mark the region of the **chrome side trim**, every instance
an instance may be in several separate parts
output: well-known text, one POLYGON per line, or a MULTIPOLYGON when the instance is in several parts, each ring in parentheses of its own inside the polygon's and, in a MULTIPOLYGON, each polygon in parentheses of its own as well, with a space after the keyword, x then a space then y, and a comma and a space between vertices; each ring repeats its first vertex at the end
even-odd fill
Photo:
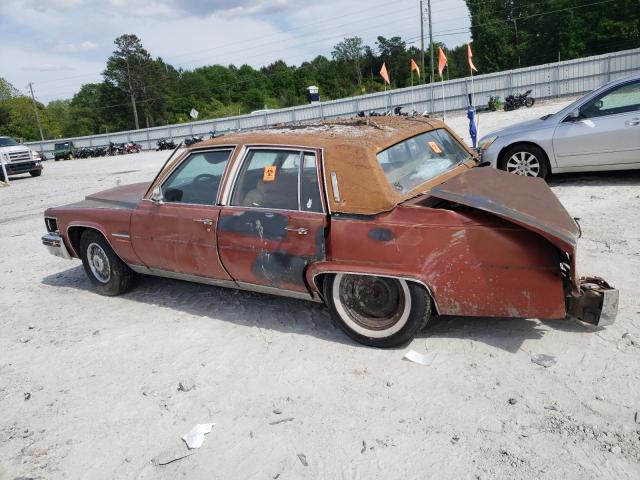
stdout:
POLYGON ((112 233, 111 235, 112 237, 128 239, 130 238, 130 236, 128 232, 124 232, 120 233, 112 233))
POLYGON ((362 275, 381 277, 401 279, 422 285, 426 289, 430 296, 433 302, 434 307, 437 314, 440 312, 437 302, 429 286, 420 280, 410 277, 392 275, 378 274, 361 271, 362 272, 352 271, 335 271, 330 270, 326 271, 321 271, 314 274, 312 278, 315 287, 318 292, 322 295, 318 284, 316 281, 316 277, 325 274, 336 274, 341 273, 345 274, 362 275))
POLYGON ((318 302, 323 302, 320 299, 308 293, 289 290, 274 287, 259 285, 243 282, 236 282, 239 289, 261 293, 281 296, 318 302))
POLYGON ((53 255, 66 259, 71 259, 71 256, 65 246, 63 239, 59 234, 54 233, 50 233, 42 236, 42 243, 46 246, 48 251, 53 255))
POLYGON ((233 288, 237 286, 234 281, 230 280, 217 279, 171 271, 159 269, 138 265, 129 264, 128 265, 131 269, 137 273, 150 275, 173 279, 198 283, 216 286, 220 286, 233 288))
POLYGON ((215 279, 211 278, 152 268, 144 266, 132 264, 128 264, 129 268, 137 273, 179 280, 192 282, 221 287, 237 289, 293 298, 307 300, 322 303, 322 300, 318 297, 309 293, 288 290, 275 287, 266 286, 253 284, 245 282, 236 282, 232 280, 215 279))

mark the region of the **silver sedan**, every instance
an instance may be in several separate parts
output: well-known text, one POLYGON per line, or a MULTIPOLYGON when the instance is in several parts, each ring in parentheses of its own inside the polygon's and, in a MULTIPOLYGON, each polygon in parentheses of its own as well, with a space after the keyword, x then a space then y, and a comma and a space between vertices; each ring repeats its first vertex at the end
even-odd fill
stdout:
POLYGON ((640 168, 640 73, 633 76, 613 81, 584 96, 557 113, 548 115, 536 120, 520 123, 491 133, 483 137, 479 143, 484 161, 490 162, 492 166, 515 174, 546 178, 552 173, 636 169, 640 168))

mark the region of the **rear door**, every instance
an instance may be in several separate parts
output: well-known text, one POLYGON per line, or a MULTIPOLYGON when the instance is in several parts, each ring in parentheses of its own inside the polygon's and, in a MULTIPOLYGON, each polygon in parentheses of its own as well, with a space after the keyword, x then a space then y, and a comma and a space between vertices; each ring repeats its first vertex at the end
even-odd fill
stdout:
POLYGON ((606 166, 640 163, 640 79, 616 86, 592 99, 580 107, 580 119, 567 118, 557 126, 553 140, 554 151, 559 167, 606 166))
POLYGON ((223 268, 218 255, 216 229, 220 208, 218 201, 220 183, 232 152, 231 147, 208 150, 195 150, 176 167, 161 184, 164 200, 159 205, 147 200, 141 202, 132 215, 131 224, 131 238, 136 253, 143 261, 147 267, 152 269, 211 279, 230 280, 229 276, 223 268))
POLYGON ((225 268, 234 280, 244 288, 269 292, 275 289, 297 293, 308 293, 304 271, 309 263, 325 258, 325 228, 327 224, 326 209, 320 186, 320 170, 317 150, 277 147, 269 148, 248 147, 225 196, 218 224, 218 241, 220 257, 225 268))

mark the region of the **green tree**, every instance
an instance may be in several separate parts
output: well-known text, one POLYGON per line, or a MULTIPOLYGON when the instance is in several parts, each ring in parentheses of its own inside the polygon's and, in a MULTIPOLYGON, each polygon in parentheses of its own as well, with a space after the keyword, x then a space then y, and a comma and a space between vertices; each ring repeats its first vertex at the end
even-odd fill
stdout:
POLYGON ((364 45, 361 37, 355 36, 357 37, 347 37, 341 42, 334 46, 332 53, 333 59, 342 67, 355 72, 359 92, 362 90, 363 77, 362 72, 362 58, 364 51, 364 45))
POLYGON ((151 58, 148 52, 144 48, 139 38, 135 35, 129 34, 125 34, 115 39, 114 43, 117 47, 107 61, 106 69, 103 73, 106 82, 110 83, 127 92, 130 98, 134 117, 135 128, 139 130, 139 124, 136 100, 143 96, 148 83, 149 75, 146 69, 151 62, 151 58))

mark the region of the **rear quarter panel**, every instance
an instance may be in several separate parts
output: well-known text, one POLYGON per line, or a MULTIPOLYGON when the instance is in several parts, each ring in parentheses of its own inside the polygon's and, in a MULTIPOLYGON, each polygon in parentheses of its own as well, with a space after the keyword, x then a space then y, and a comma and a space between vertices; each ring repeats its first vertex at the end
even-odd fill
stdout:
POLYGON ((419 207, 399 206, 391 212, 373 217, 332 217, 327 251, 328 261, 313 266, 309 274, 310 278, 323 271, 353 271, 412 278, 426 285, 435 301, 438 313, 443 315, 551 318, 564 318, 564 290, 559 268, 559 259, 555 248, 541 236, 490 215, 470 209, 463 212, 419 207))

